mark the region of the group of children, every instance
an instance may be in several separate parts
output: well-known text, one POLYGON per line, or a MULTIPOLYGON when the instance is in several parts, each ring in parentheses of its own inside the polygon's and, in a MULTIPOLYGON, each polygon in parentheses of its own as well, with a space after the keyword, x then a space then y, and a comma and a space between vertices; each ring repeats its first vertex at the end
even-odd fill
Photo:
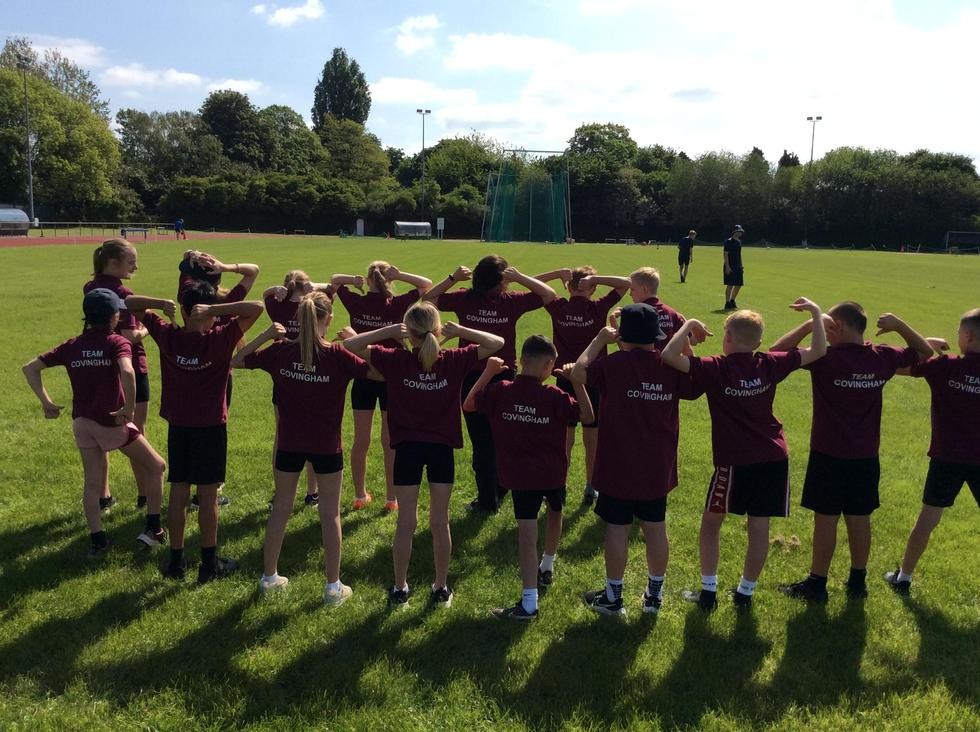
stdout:
POLYGON ((517 522, 522 596, 515 605, 493 609, 498 617, 525 622, 538 616, 538 592, 553 582, 575 425, 582 424, 586 471, 584 500, 605 523, 605 586, 584 594, 585 604, 600 614, 625 615, 623 589, 630 529, 638 519, 645 539, 648 580, 640 601, 643 612, 660 611, 670 548, 665 523, 668 494, 676 486, 680 401, 706 397, 711 418, 713 464, 700 530, 701 588, 682 595, 708 612, 717 606, 720 528, 727 513, 746 515, 748 540, 741 578, 731 593, 736 608, 749 607, 769 549, 769 519, 789 515, 788 451, 781 423, 771 412, 777 384, 798 368, 810 370, 814 398, 811 449, 801 504, 815 513, 813 556, 808 578, 780 589, 791 597, 824 603, 839 519, 843 514, 851 553, 848 595, 863 598, 873 512, 878 506, 878 449, 883 386, 897 373, 925 377, 932 390, 933 436, 923 506, 901 564, 885 578, 896 591, 908 593, 913 571, 932 531, 965 482, 980 502, 980 456, 974 437, 980 429, 980 309, 967 312, 959 322, 959 357, 932 354, 949 349, 943 339, 925 339, 893 314, 878 318, 879 333, 897 332, 908 345, 902 349, 864 341, 867 317, 858 303, 842 302, 825 313, 804 297, 790 305, 809 318, 762 353, 763 318, 741 309, 726 318, 721 356, 697 357, 693 349, 712 335, 702 322, 685 318, 658 299, 659 273, 646 266, 625 277, 600 276, 590 266, 526 276, 497 255, 486 256, 472 269, 460 266, 437 284, 381 261, 370 263, 366 276, 338 274, 319 284, 297 269, 263 293, 264 302, 245 300, 260 271, 255 264, 226 264, 203 252, 189 251, 180 263, 177 300, 137 296, 123 283, 137 271, 137 250, 123 239, 112 239, 95 250, 93 279, 84 287, 84 332, 29 362, 23 370, 48 419, 60 414, 41 383, 41 370, 61 364, 68 370, 73 392, 73 427, 84 470, 84 503, 93 558, 110 548, 99 510, 109 505, 107 453, 118 448, 130 459, 147 520, 138 540, 148 546, 171 545, 165 575, 177 581, 185 577, 184 532, 187 507, 198 506, 201 557, 197 582, 206 583, 236 570, 236 561, 217 556, 218 509, 225 477, 232 368, 258 369, 270 374, 276 431, 273 453, 274 492, 265 536, 261 590, 269 593, 289 584, 277 565, 302 470, 307 472, 306 502, 319 510, 324 548, 325 604, 341 605, 353 591, 341 581, 342 423, 349 383, 355 422, 351 457, 356 510, 373 501, 366 487, 366 461, 375 407, 381 409, 387 510, 397 512, 389 603, 404 607, 412 593, 408 579, 423 471, 427 475, 434 569, 428 600, 436 605, 451 605, 449 502, 455 479, 454 451, 463 447, 461 410, 470 438, 477 493, 469 508, 493 514, 509 492, 517 522), (143 342, 148 336, 158 345, 161 373, 160 415, 168 422, 167 465, 143 436, 150 394, 143 342), (542 307, 551 315, 554 337, 530 336, 517 351, 517 323, 522 314, 542 307), (336 298, 347 308, 350 323, 333 343, 328 334, 336 298), (241 341, 265 310, 273 324, 245 345, 241 341), (166 532, 160 524, 164 472, 171 485, 166 532), (537 518, 547 503, 544 549, 539 561, 537 518), (224 273, 241 275, 230 291, 219 286, 224 273), (569 297, 559 297, 548 282, 562 280, 569 297), (390 283, 408 283, 409 292, 395 296, 390 283), (455 313, 459 322, 441 322, 440 311, 455 313), (634 303, 616 308, 628 291, 634 303), (611 290, 596 300, 599 285, 611 290), (510 292, 510 282, 528 291, 510 292))

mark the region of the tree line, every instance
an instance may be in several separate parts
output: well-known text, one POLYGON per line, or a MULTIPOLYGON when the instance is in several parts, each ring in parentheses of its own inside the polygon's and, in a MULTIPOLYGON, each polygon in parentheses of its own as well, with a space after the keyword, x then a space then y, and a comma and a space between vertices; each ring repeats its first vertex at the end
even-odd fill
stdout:
MULTIPOLYGON (((25 38, 10 38, 0 53, 0 204, 25 202, 24 87, 23 67, 26 60, 38 216, 50 220, 172 220, 180 215, 193 228, 330 233, 353 228, 356 218, 364 218, 369 234, 390 231, 395 220, 418 220, 422 215, 422 156, 386 146, 365 127, 371 104, 369 87, 356 61, 338 47, 327 61, 313 94, 312 130, 297 111, 279 104, 259 109, 245 94, 230 90, 213 91, 196 111, 152 112, 121 108, 111 121, 108 102, 86 72, 53 50, 39 57, 25 38)), ((499 143, 478 133, 442 140, 425 150, 425 218, 445 217, 447 237, 480 237, 488 179, 509 155, 521 175, 532 177, 561 170, 569 172, 572 234, 580 242, 616 238, 675 240, 694 227, 703 240, 721 240, 736 222, 747 228, 747 240, 794 244, 806 236, 812 245, 939 244, 947 230, 980 230, 980 179, 970 157, 920 150, 903 156, 893 151, 846 147, 832 150, 808 166, 789 151, 773 163, 757 148, 741 155, 719 150, 692 157, 665 145, 639 146, 623 125, 592 123, 577 127, 563 154, 540 159, 504 151, 499 143)))

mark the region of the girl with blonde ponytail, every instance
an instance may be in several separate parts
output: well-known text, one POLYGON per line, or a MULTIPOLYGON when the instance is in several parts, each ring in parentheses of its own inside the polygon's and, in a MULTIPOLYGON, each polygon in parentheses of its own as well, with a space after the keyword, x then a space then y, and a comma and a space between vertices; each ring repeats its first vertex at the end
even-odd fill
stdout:
POLYGON ((338 344, 327 343, 325 335, 332 318, 332 304, 325 293, 317 291, 304 295, 297 304, 298 336, 295 340, 284 339, 285 326, 275 322, 263 333, 240 350, 231 362, 233 367, 265 370, 272 377, 278 418, 276 435, 274 470, 275 490, 264 543, 264 571, 259 588, 267 593, 286 587, 288 579, 279 575, 277 567, 288 519, 291 513, 300 474, 304 466, 315 481, 324 548, 325 585, 324 602, 332 606, 341 605, 353 592, 340 581, 341 534, 340 507, 343 461, 341 431, 347 385, 352 379, 367 376, 370 368, 366 362, 338 344))
POLYGON ((405 606, 410 594, 407 578, 414 534, 418 519, 418 498, 423 470, 427 472, 430 495, 429 522, 432 536, 435 576, 431 587, 430 602, 443 606, 451 605, 453 594, 448 584, 451 537, 449 522, 449 502, 454 480, 454 450, 463 447, 460 411, 460 397, 464 377, 480 361, 499 351, 505 345, 502 337, 449 322, 441 324, 438 310, 432 304, 423 302, 408 308, 402 323, 359 334, 350 329, 342 331, 345 347, 364 357, 383 378, 388 388, 388 422, 390 445, 394 451, 393 484, 399 507, 393 550, 395 583, 389 593, 389 602, 394 606, 405 606), (440 338, 457 338, 470 344, 463 347, 441 349, 440 338), (390 339, 407 340, 412 349, 382 345, 390 339))
MULTIPOLYGON (((338 286, 337 295, 348 311, 352 329, 358 334, 400 323, 406 312, 432 285, 430 279, 402 271, 385 261, 377 260, 368 265, 366 277, 337 274, 330 281, 338 286), (405 282, 413 288, 406 293, 396 296, 390 287, 393 281, 405 282), (352 291, 351 286, 368 289, 363 294, 352 291)), ((373 497, 366 487, 366 468, 368 451, 372 442, 372 431, 376 404, 381 410, 381 441, 383 446, 386 484, 386 510, 392 511, 398 508, 392 477, 394 453, 389 446, 386 387, 384 383, 367 379, 356 379, 351 387, 351 402, 354 418, 354 440, 351 450, 351 471, 355 492, 353 507, 356 511, 367 505, 373 497)), ((396 348, 403 347, 399 341, 392 340, 384 344, 396 348)))

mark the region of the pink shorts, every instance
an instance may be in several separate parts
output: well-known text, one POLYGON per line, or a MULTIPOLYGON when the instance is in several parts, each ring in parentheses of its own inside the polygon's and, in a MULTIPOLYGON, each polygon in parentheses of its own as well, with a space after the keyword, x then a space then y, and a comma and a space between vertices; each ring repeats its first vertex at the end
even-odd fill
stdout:
POLYGON ((134 423, 110 427, 102 425, 91 419, 83 417, 73 419, 73 428, 76 444, 80 449, 97 448, 105 452, 115 450, 130 444, 140 436, 140 432, 134 423))

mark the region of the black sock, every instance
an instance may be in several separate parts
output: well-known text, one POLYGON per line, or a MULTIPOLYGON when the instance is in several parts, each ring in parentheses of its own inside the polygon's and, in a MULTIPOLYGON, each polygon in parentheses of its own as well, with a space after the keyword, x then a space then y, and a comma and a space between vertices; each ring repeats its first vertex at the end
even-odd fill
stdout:
POLYGON ((183 560, 183 548, 178 549, 170 549, 170 555, 171 559, 170 560, 171 565, 175 566, 181 564, 183 560))
POLYGON ((811 572, 808 577, 807 581, 812 584, 825 589, 827 582, 827 577, 817 575, 811 572))
POLYGON ((862 586, 866 584, 866 579, 867 569, 858 569, 851 567, 848 582, 849 585, 858 586, 862 586))
POLYGON ((107 537, 104 531, 100 530, 101 531, 94 532, 90 534, 91 542, 92 546, 105 547, 108 543, 107 537))
POLYGON ((215 567, 216 563, 216 547, 201 547, 201 553, 202 565, 209 568, 215 567))
POLYGON ((147 514, 146 521, 146 528, 149 532, 154 533, 160 530, 161 526, 161 521, 160 514, 147 514))

